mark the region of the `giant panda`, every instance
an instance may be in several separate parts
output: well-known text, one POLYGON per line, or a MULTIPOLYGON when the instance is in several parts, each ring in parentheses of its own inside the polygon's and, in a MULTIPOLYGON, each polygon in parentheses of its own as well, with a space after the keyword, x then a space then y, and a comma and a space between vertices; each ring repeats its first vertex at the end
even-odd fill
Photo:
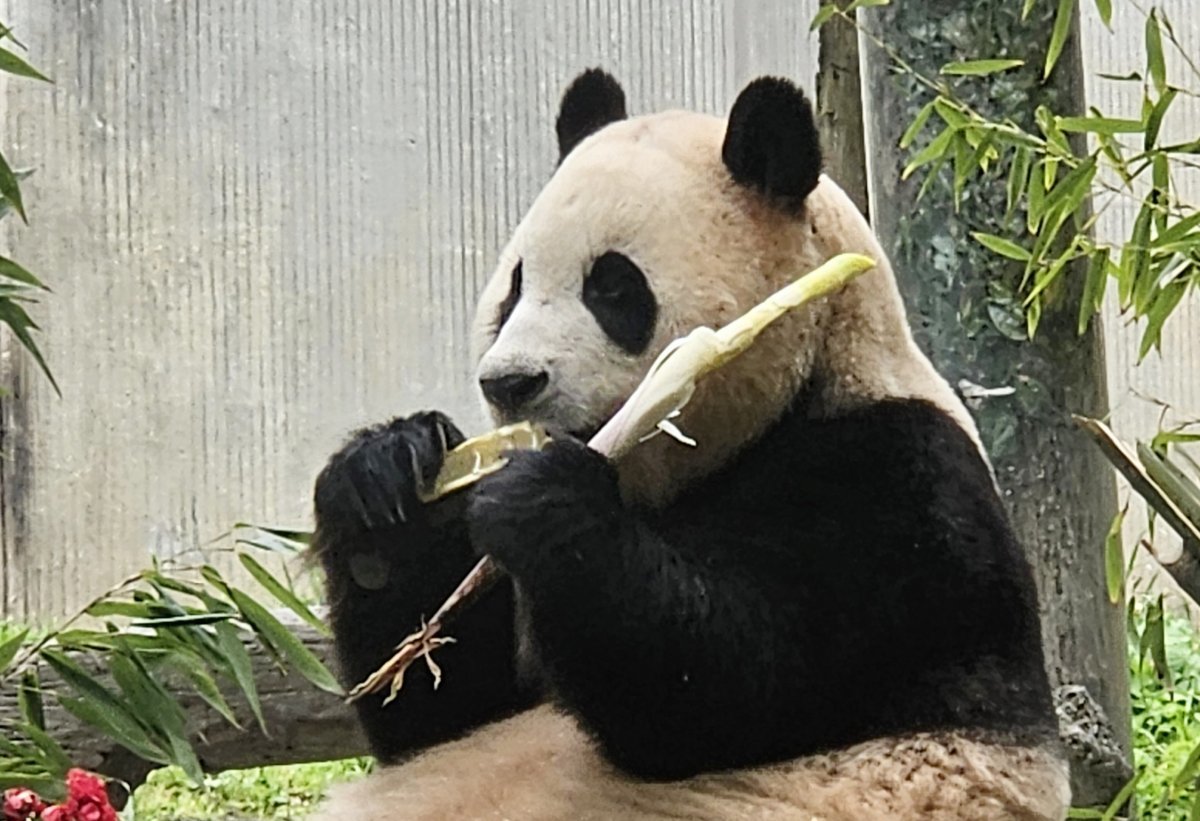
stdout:
POLYGON ((813 112, 804 94, 785 79, 763 77, 745 86, 725 119, 680 110, 630 118, 619 82, 600 69, 578 76, 563 95, 556 125, 560 162, 507 245, 478 303, 473 366, 486 407, 497 424, 532 419, 553 431, 545 451, 512 453, 510 465, 464 492, 426 506, 418 498, 463 434, 445 414, 424 411, 361 430, 330 460, 315 483, 316 551, 324 567, 338 655, 347 684, 364 679, 486 553, 496 558, 508 580, 454 624, 455 644, 438 651, 444 678, 436 691, 424 667, 413 668, 397 701, 362 700, 356 709, 381 768, 363 781, 341 787, 320 815, 369 819, 1061 819, 1068 812, 1069 790, 1042 652, 1033 576, 1004 512, 972 419, 911 338, 893 273, 862 215, 823 171, 813 112), (786 283, 840 252, 864 252, 879 265, 845 289, 777 321, 747 354, 705 379, 677 421, 695 447, 659 435, 614 464, 583 444, 629 396, 663 346, 698 325, 722 326, 786 283))

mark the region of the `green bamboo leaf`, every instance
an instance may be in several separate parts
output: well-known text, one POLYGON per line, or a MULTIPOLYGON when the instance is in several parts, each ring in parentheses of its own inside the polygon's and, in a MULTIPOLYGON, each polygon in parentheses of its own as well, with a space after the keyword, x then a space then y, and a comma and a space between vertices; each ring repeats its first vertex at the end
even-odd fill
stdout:
POLYGON ((1031 152, 1026 148, 1017 148, 1014 154, 1007 181, 1006 190, 1006 216, 1012 214, 1027 184, 1031 166, 1031 152))
POLYGON ((1147 18, 1145 26, 1145 47, 1147 55, 1147 70, 1157 91, 1161 94, 1167 89, 1165 59, 1157 9, 1152 8, 1147 18))
POLYGON ((902 172, 901 179, 908 179, 915 170, 947 154, 956 132, 951 128, 946 128, 940 133, 908 163, 902 172))
POLYGON ((117 634, 104 630, 75 629, 62 631, 56 634, 55 641, 60 647, 70 650, 86 650, 95 649, 103 651, 112 648, 117 638, 117 634))
POLYGON ((248 554, 239 551, 238 558, 241 563, 251 575, 269 592, 279 601, 286 606, 302 619, 324 635, 329 635, 328 627, 289 589, 275 578, 271 573, 248 554))
POLYGON ((1155 103, 1146 120, 1143 150, 1149 152, 1153 150, 1160 132, 1162 123, 1170 107, 1178 95, 1178 89, 1168 88, 1155 103))
POLYGON ((21 217, 24 222, 28 224, 27 218, 19 186, 18 177, 12 170, 3 154, 0 152, 0 193, 5 199, 21 217))
POLYGON ((151 729, 157 732, 165 740, 170 731, 182 733, 186 723, 186 717, 181 707, 135 658, 126 648, 110 654, 108 664, 111 675, 137 716, 151 729))
POLYGON ((59 696, 58 700, 62 707, 84 722, 95 728, 143 759, 166 766, 172 763, 170 757, 157 747, 142 728, 126 712, 114 709, 111 705, 101 703, 82 698, 59 696))
POLYGON ((1024 304, 1028 307, 1035 303, 1044 291, 1056 282, 1067 264, 1075 258, 1076 245, 1073 243, 1067 251, 1060 255, 1048 266, 1043 268, 1029 294, 1025 297, 1024 304))
POLYGON ((133 622, 131 626, 141 628, 156 628, 190 625, 198 626, 215 624, 224 621, 228 621, 233 615, 228 613, 190 613, 184 615, 145 619, 133 622))
POLYGON ((963 76, 980 76, 992 74, 1023 66, 1026 61, 1019 59, 982 59, 969 61, 952 62, 945 65, 940 70, 942 75, 963 76))
POLYGON ((1193 784, 1200 773, 1200 743, 1191 752, 1184 764, 1175 776, 1173 782, 1173 786, 1177 789, 1184 789, 1193 784))
POLYGON ((1025 0, 1022 11, 1021 18, 1023 20, 1027 19, 1030 13, 1038 0, 1025 0))
POLYGON ((1047 53, 1043 77, 1048 79, 1061 54, 1070 30, 1075 6, 1075 0, 1059 0, 1058 7, 1047 53))
POLYGON ((204 701, 233 726, 241 729, 242 725, 227 702, 216 681, 207 670, 202 657, 192 652, 180 650, 169 653, 162 663, 187 678, 195 691, 204 701))
POLYGON ((62 778, 56 774, 52 776, 37 772, 26 773, 5 767, 0 769, 0 792, 13 788, 27 788, 33 790, 48 800, 56 800, 63 795, 64 789, 62 778))
POLYGON ((925 126, 934 110, 936 101, 931 101, 924 106, 920 110, 912 122, 908 127, 902 136, 899 143, 899 147, 906 150, 916 138, 925 126))
POLYGON ((818 29, 831 19, 838 11, 838 6, 834 3, 828 3, 819 7, 810 24, 809 30, 814 31, 818 29))
POLYGON ((1176 144, 1164 147, 1161 150, 1167 153, 1200 154, 1200 140, 1195 140, 1186 143, 1176 144))
POLYGON ((155 571, 147 574, 147 579, 157 590, 164 591, 168 590, 187 595, 203 600, 207 595, 201 587, 185 582, 180 579, 171 577, 155 571))
POLYGON ((110 656, 110 669, 115 680, 134 708, 159 738, 159 745, 169 752, 173 763, 180 767, 196 785, 203 785, 204 775, 194 750, 187 738, 186 729, 186 716, 178 703, 133 654, 118 652, 110 656))
POLYGON ((1196 443, 1200 442, 1200 432, 1196 433, 1174 430, 1176 431, 1160 431, 1155 435, 1151 441, 1151 449, 1158 453, 1164 453, 1168 445, 1178 443, 1196 443))
POLYGON ((853 0, 846 8, 846 12, 852 12, 857 9, 862 8, 868 8, 885 6, 890 4, 890 0, 853 0))
POLYGON ((1078 334, 1083 335, 1089 326, 1091 319, 1099 309, 1102 303, 1107 270, 1109 265, 1110 250, 1107 246, 1092 251, 1089 257, 1089 262, 1086 275, 1084 291, 1081 296, 1078 320, 1078 334))
POLYGON ((1028 338, 1033 339, 1040 321, 1042 306, 1040 299, 1034 299, 1026 308, 1025 312, 1028 338))
POLYGON ((1123 249, 1120 257, 1118 282, 1120 303, 1122 310, 1134 304, 1135 294, 1139 293, 1139 287, 1144 290, 1149 261, 1149 249, 1153 212, 1153 203, 1148 200, 1143 204, 1135 221, 1130 239, 1123 249))
POLYGON ((49 291, 49 289, 35 276, 18 264, 13 261, 0 255, 0 276, 15 280, 43 290, 49 291))
MULTIPOLYGON (((1153 247, 1157 250, 1163 246, 1183 241, 1194 230, 1200 226, 1200 209, 1196 212, 1170 226, 1164 231, 1159 234, 1154 243, 1153 247)), ((1195 240, 1200 243, 1200 236, 1195 240)))
POLYGON ((1130 801, 1145 771, 1140 769, 1122 788, 1117 794, 1101 816, 1100 821, 1114 821, 1130 801))
POLYGON ((1116 118, 1099 116, 1085 116, 1083 117, 1061 117, 1057 119, 1057 126, 1061 131, 1071 133, 1093 133, 1111 135, 1129 133, 1142 133, 1146 126, 1141 120, 1116 118))
POLYGON ((974 169, 971 160, 970 146, 965 139, 960 138, 954 140, 954 164, 953 187, 953 200, 955 212, 958 212, 966 182, 974 169))
POLYGON ((1029 261, 1031 257, 1029 251, 1016 243, 996 235, 980 232, 972 232, 971 236, 978 242, 990 250, 1007 258, 1019 261, 1029 261))
POLYGON ((20 57, 8 49, 0 48, 0 71, 16 75, 48 82, 52 81, 20 57))
POLYGON ((1124 583, 1124 559, 1122 545, 1122 528, 1127 512, 1127 507, 1119 511, 1113 519, 1105 540, 1105 560, 1106 584, 1110 602, 1117 605, 1121 601, 1124 583))
POLYGON ((1035 164, 1030 175, 1026 194, 1027 200, 1027 227, 1030 234, 1038 234, 1044 212, 1044 206, 1046 190, 1044 182, 1043 161, 1039 160, 1035 164))
POLYGON ((938 177, 942 169, 949 160, 949 154, 944 154, 936 159, 925 173, 925 177, 917 194, 917 201, 921 202, 938 177))
POLYGON ((28 628, 25 628, 7 638, 7 639, 0 643, 0 672, 6 671, 9 666, 22 646, 29 632, 28 628))
POLYGON ((81 697, 77 699, 58 694, 59 704, 79 718, 104 732, 130 750, 148 760, 164 764, 170 763, 163 751, 156 746, 139 721, 113 692, 64 655, 50 649, 43 649, 40 657, 81 697))
POLYGON ((205 783, 205 774, 193 747, 185 737, 173 731, 169 731, 168 740, 172 761, 176 766, 180 767, 196 787, 203 787, 205 783))
POLYGON ((39 728, 45 728, 44 706, 38 676, 35 669, 29 669, 23 673, 21 682, 18 688, 18 709, 26 722, 39 728))
POLYGON ((950 127, 957 130, 965 128, 971 124, 971 118, 960 105, 944 97, 939 96, 933 100, 935 110, 945 123, 950 127))
POLYGON ((147 618, 151 616, 151 609, 146 603, 117 600, 101 600, 87 608, 86 613, 91 616, 99 618, 116 616, 132 618, 147 618))
POLYGON ((344 695, 344 690, 325 666, 301 641, 266 609, 240 590, 230 587, 229 593, 245 619, 251 624, 257 634, 277 650, 295 670, 320 689, 338 695, 344 695))
POLYGON ((41 352, 31 334, 30 330, 40 330, 27 313, 18 303, 10 299, 0 299, 0 322, 7 324, 24 348, 35 360, 49 381, 57 394, 61 397, 61 391, 41 352))
POLYGON ((286 542, 292 542, 302 546, 310 545, 312 537, 312 532, 293 529, 266 526, 243 522, 238 522, 233 526, 235 530, 248 529, 269 534, 286 542))
POLYGON ((251 659, 236 630, 229 621, 215 625, 219 646, 222 656, 226 661, 235 683, 240 687, 263 734, 269 736, 254 677, 251 659))
POLYGON ((1047 194, 1044 204, 1047 214, 1057 214, 1061 208, 1070 213, 1076 212, 1090 192, 1090 186, 1097 172, 1097 159, 1095 155, 1089 155, 1086 159, 1073 169, 1047 194))
POLYGON ((1095 5, 1101 19, 1105 26, 1111 28, 1112 8, 1112 0, 1095 0, 1095 5))
POLYGON ((50 772, 65 778, 66 772, 74 766, 72 759, 64 750, 60 744, 41 727, 27 722, 20 725, 21 732, 33 742, 50 772))
POLYGON ((1144 634, 1145 641, 1144 646, 1148 651, 1155 668, 1159 676, 1168 687, 1173 686, 1171 670, 1167 661, 1163 599, 1160 593, 1160 597, 1147 608, 1146 626, 1144 634))
POLYGON ((1200 490, 1183 471, 1166 457, 1158 455, 1152 448, 1139 441, 1137 445, 1137 453, 1147 473, 1188 520, 1196 527, 1200 529, 1200 490))

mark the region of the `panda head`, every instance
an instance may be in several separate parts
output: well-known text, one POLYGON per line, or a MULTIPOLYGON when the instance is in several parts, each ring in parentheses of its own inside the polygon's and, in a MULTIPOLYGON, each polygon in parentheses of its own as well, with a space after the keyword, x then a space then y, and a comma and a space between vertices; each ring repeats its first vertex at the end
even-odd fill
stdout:
POLYGON ((478 383, 488 412, 497 424, 529 419, 589 439, 631 394, 665 344, 698 326, 721 327, 787 283, 844 250, 864 253, 880 261, 880 267, 839 294, 791 314, 771 327, 748 353, 705 380, 678 422, 699 444, 691 449, 663 436, 636 448, 619 466, 633 493, 663 502, 683 483, 712 469, 768 427, 805 391, 814 412, 830 412, 865 398, 945 389, 912 344, 891 273, 866 223, 847 196, 821 173, 821 153, 811 105, 799 88, 777 77, 756 79, 739 94, 727 119, 679 110, 629 118, 621 85, 603 70, 580 74, 564 94, 556 124, 559 166, 517 228, 479 302, 474 331, 478 383))

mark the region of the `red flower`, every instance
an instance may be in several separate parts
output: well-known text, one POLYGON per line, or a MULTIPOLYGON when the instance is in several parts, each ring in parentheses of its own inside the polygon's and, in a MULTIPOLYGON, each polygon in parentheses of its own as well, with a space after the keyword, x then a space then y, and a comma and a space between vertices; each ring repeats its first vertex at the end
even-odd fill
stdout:
POLYGON ((4 821, 25 821, 36 818, 45 808, 45 802, 33 791, 27 788, 13 787, 4 792, 3 815, 4 821))
MULTIPOLYGON (((97 776, 77 768, 73 768, 67 774, 68 800, 66 806, 70 812, 69 818, 73 821, 118 821, 117 815, 109 801, 103 780, 97 776)), ((59 821, 59 819, 48 819, 43 814, 43 821, 59 821)))
POLYGON ((69 804, 60 804, 47 807, 40 816, 41 821, 77 821, 76 817, 71 811, 69 804))

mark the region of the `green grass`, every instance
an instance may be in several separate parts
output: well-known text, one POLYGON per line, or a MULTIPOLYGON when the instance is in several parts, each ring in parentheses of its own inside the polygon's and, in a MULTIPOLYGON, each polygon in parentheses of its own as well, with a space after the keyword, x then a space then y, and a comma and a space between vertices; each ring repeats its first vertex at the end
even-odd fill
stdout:
POLYGON ((1133 740, 1136 766, 1141 773, 1136 792, 1139 817, 1148 821, 1190 821, 1193 804, 1200 798, 1194 774, 1180 785, 1176 783, 1177 777, 1200 742, 1200 638, 1185 618, 1166 616, 1166 654, 1172 680, 1170 687, 1160 680, 1149 660, 1139 665, 1135 648, 1131 654, 1131 692, 1133 707, 1133 740))
POLYGON ((312 811, 331 785, 364 776, 371 767, 371 759, 361 758, 309 764, 265 767, 227 772, 208 777, 203 788, 195 787, 178 767, 169 767, 154 771, 146 782, 136 790, 133 799, 135 821, 223 821, 227 819, 295 819, 305 817, 312 811))

